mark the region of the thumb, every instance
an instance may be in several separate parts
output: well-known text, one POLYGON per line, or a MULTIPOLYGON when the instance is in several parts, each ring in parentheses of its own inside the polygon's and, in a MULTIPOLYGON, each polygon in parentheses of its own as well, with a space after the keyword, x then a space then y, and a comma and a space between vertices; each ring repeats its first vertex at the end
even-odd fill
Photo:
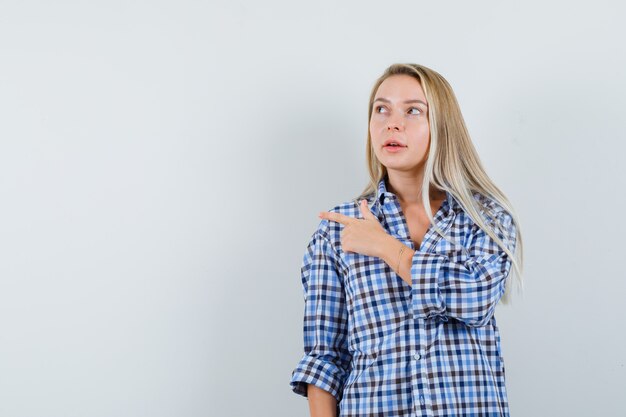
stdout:
POLYGON ((367 204, 367 201, 368 200, 364 199, 360 201, 360 207, 361 215, 362 213, 364 219, 374 220, 378 221, 377 217, 372 214, 367 204))

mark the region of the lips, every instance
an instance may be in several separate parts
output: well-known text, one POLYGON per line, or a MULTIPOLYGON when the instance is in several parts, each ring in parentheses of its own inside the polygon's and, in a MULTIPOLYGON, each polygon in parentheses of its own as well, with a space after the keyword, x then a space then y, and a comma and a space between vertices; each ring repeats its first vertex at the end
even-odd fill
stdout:
POLYGON ((391 138, 384 142, 383 148, 384 147, 389 146, 392 144, 396 144, 398 148, 399 147, 405 147, 407 146, 400 141, 392 138, 391 138))

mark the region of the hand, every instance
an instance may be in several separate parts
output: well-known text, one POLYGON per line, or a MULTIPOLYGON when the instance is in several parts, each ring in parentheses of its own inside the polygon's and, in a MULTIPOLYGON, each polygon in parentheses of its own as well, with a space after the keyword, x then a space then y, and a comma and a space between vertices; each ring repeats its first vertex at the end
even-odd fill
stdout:
POLYGON ((354 252, 369 256, 381 257, 385 246, 390 238, 394 239, 391 235, 387 233, 380 223, 375 215, 370 212, 366 199, 360 200, 360 209, 363 219, 355 218, 338 213, 332 212, 320 212, 319 217, 325 219, 343 224, 344 227, 341 233, 341 244, 343 252, 354 252))

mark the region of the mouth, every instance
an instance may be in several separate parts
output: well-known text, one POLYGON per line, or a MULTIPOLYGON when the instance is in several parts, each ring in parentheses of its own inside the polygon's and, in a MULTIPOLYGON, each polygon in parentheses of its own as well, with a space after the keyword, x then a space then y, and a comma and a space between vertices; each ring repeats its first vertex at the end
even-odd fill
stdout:
POLYGON ((383 148, 402 148, 407 146, 403 144, 403 143, 395 139, 391 138, 384 142, 383 148))
POLYGON ((408 147, 401 145, 395 145, 391 144, 383 147, 384 150, 388 153, 398 153, 403 151, 408 147))
POLYGON ((384 146, 383 145, 383 149, 389 152, 398 152, 403 150, 407 148, 405 147, 407 146, 395 143, 391 143, 384 146))

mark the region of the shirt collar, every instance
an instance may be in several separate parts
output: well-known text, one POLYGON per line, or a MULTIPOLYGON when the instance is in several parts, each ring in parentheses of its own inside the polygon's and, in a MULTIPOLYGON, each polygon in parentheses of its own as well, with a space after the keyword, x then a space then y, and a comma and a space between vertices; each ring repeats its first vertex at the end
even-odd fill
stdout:
MULTIPOLYGON (((383 177, 378 183, 377 189, 376 198, 372 205, 371 210, 374 214, 378 214, 380 211, 380 207, 385 204, 384 199, 387 198, 391 198, 395 195, 393 193, 387 190, 386 177, 383 177)), ((446 199, 442 204, 444 212, 451 214, 454 210, 455 204, 455 200, 453 196, 446 190, 446 199)))

